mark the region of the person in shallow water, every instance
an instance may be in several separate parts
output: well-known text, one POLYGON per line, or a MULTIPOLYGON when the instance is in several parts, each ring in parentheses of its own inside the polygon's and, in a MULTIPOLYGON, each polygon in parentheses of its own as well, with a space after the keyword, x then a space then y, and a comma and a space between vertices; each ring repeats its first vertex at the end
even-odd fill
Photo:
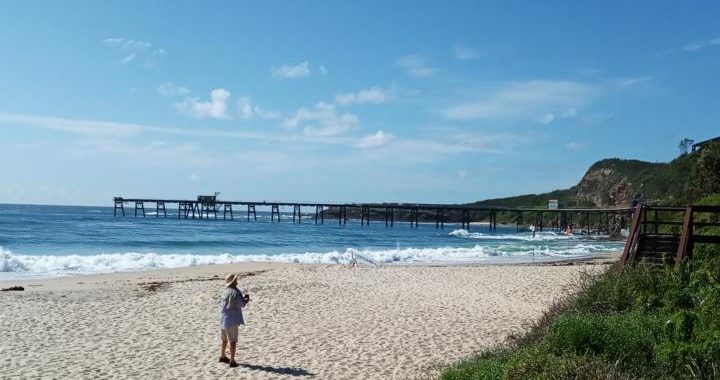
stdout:
POLYGON ((221 330, 221 353, 219 362, 228 363, 230 367, 237 367, 238 365, 235 359, 236 350, 239 331, 239 325, 244 325, 244 321, 242 309, 249 301, 249 295, 243 295, 241 291, 237 288, 237 275, 233 274, 228 274, 225 279, 225 289, 220 300, 221 316, 220 320, 221 330), (225 354, 228 342, 230 347, 230 359, 225 354))

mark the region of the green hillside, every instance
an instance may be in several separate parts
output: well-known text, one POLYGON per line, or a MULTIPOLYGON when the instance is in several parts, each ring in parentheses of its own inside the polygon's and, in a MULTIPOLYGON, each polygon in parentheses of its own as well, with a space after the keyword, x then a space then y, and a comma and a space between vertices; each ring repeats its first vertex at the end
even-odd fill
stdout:
POLYGON ((628 160, 616 158, 600 160, 591 166, 577 185, 567 189, 553 191, 541 194, 530 194, 513 197, 490 199, 473 203, 473 205, 522 206, 546 207, 549 199, 558 199, 562 207, 598 207, 629 206, 635 198, 663 205, 685 205, 695 197, 703 195, 694 185, 702 181, 702 175, 699 174, 698 163, 703 162, 703 168, 710 166, 708 170, 713 171, 712 166, 720 155, 720 145, 712 144, 701 151, 684 154, 668 163, 653 163, 636 160, 628 160))

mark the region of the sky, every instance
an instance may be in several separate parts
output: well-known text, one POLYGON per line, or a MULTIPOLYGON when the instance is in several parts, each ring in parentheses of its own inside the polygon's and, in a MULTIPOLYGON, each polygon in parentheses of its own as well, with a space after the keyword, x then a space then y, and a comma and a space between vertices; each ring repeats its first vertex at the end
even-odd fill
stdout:
POLYGON ((720 3, 712 1, 552 1, 544 2, 508 1, 20 1, 0 1, 0 203, 112 205, 112 196, 186 198, 219 191, 221 199, 258 201, 458 203, 566 188, 577 183, 593 161, 614 157, 664 162, 677 158, 680 139, 704 140, 720 134, 720 3))

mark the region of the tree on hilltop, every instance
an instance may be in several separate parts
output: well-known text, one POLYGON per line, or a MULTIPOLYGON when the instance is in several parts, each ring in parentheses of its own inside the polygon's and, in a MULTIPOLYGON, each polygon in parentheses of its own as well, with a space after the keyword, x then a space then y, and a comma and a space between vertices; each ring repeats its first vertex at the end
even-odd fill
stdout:
POLYGON ((694 140, 687 138, 685 138, 679 141, 678 148, 679 148, 681 153, 679 154, 683 155, 689 153, 690 150, 694 142, 694 140))

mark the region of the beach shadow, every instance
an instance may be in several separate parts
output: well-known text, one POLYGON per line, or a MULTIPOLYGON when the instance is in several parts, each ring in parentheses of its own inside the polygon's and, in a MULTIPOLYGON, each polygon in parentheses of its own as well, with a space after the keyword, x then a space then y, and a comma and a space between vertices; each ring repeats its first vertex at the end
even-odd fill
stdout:
POLYGON ((239 366, 252 370, 264 371, 272 373, 279 374, 294 376, 305 376, 312 377, 316 375, 301 368, 291 367, 277 367, 257 365, 245 363, 239 363, 239 366))

